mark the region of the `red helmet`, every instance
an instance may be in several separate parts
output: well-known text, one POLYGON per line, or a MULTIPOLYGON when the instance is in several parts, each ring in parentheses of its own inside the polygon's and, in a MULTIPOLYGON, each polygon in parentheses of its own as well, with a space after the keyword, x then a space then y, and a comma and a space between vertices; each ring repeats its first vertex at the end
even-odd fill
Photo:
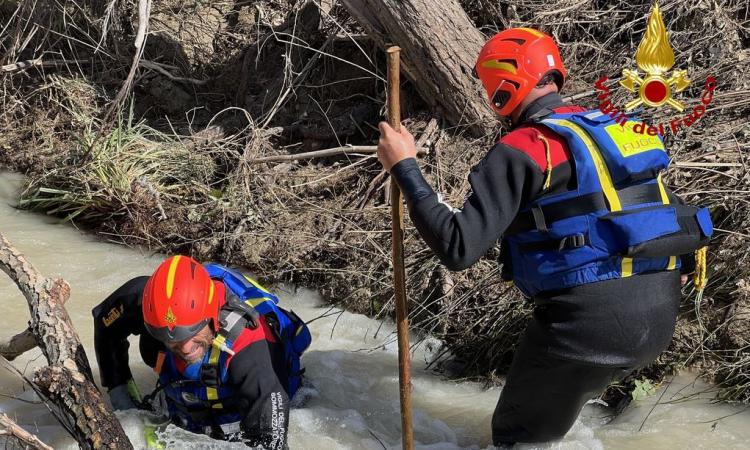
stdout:
POLYGON ((159 265, 147 282, 144 290, 142 306, 145 326, 151 335, 164 342, 179 342, 192 337, 212 321, 215 328, 218 323, 218 315, 223 292, 223 284, 214 282, 201 264, 187 256, 176 255, 167 259, 159 265))
POLYGON ((481 49, 475 67, 475 72, 483 84, 492 108, 501 116, 508 116, 532 90, 542 78, 551 73, 555 75, 556 84, 560 90, 565 81, 567 74, 555 43, 551 37, 537 30, 529 28, 512 28, 501 32, 492 37, 481 49))

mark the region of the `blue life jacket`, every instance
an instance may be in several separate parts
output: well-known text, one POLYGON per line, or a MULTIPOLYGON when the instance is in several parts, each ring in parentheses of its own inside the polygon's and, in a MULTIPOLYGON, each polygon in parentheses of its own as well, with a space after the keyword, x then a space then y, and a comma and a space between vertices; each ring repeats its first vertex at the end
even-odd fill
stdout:
POLYGON ((638 122, 630 120, 623 126, 597 110, 583 112, 548 115, 537 122, 555 132, 565 140, 571 152, 577 184, 575 190, 554 194, 543 194, 518 214, 504 236, 504 260, 511 268, 513 282, 527 295, 611 279, 628 277, 640 273, 680 268, 679 257, 705 245, 713 232, 711 218, 707 209, 679 204, 675 198, 671 199, 662 183, 660 172, 668 166, 669 158, 660 137, 634 132, 633 125, 638 122))
POLYGON ((289 369, 288 394, 291 401, 301 384, 301 377, 304 371, 301 367, 300 357, 311 343, 311 334, 306 324, 291 310, 287 311, 278 306, 279 299, 254 280, 233 269, 211 263, 204 265, 210 277, 219 280, 246 305, 251 307, 266 318, 270 317, 274 318, 274 330, 277 334, 284 347, 285 356, 289 369))
POLYGON ((235 353, 241 351, 245 344, 235 345, 242 333, 250 332, 248 327, 251 320, 258 326, 267 327, 283 345, 288 375, 286 387, 290 401, 301 385, 302 368, 300 358, 311 342, 311 335, 307 326, 297 315, 278 306, 279 299, 252 279, 236 271, 217 264, 204 264, 210 277, 215 280, 221 280, 227 289, 227 301, 220 313, 221 328, 217 333, 214 344, 201 361, 179 368, 172 352, 162 352, 157 367, 160 383, 165 393, 170 417, 181 427, 194 432, 207 434, 219 439, 231 439, 241 431, 240 424, 244 415, 236 405, 237 398, 233 387, 225 385, 228 377, 228 359, 235 353))

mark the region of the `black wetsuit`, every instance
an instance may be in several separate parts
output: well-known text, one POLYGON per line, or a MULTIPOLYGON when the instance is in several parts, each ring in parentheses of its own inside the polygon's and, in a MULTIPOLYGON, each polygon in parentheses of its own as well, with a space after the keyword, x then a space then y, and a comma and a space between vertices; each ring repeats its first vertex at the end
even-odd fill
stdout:
MULTIPOLYGON (((262 445, 266 448, 281 449, 286 447, 288 420, 277 420, 273 418, 280 416, 276 399, 282 398, 283 417, 289 418, 289 401, 285 385, 280 381, 288 378, 282 343, 258 340, 244 347, 231 359, 228 369, 228 384, 236 389, 238 409, 245 414, 241 424, 244 440, 250 445, 262 445)), ((151 367, 155 367, 158 353, 166 350, 165 346, 149 334, 145 329, 142 312, 142 293, 148 277, 143 276, 132 279, 119 288, 93 310, 95 350, 103 386, 110 389, 128 382, 132 375, 128 362, 129 335, 140 335, 139 347, 142 359, 151 367)))
MULTIPOLYGON (((562 437, 570 428, 587 400, 599 394, 614 379, 652 361, 668 346, 674 330, 680 297, 679 271, 664 271, 587 284, 554 292, 544 292, 534 297, 534 313, 515 355, 492 420, 493 440, 496 445, 520 442, 540 442, 562 437)), ((545 131, 527 122, 527 118, 543 116, 552 112, 576 112, 584 109, 563 104, 559 94, 547 94, 528 106, 515 129, 494 146, 468 176, 472 191, 459 211, 444 203, 425 180, 415 160, 409 159, 400 162, 390 170, 404 192, 412 220, 421 236, 449 269, 461 270, 473 264, 500 238, 518 212, 541 194, 545 179, 546 160, 534 133, 545 131)), ((575 185, 575 168, 566 145, 560 136, 547 136, 554 143, 551 187, 545 194, 571 190, 575 185)))

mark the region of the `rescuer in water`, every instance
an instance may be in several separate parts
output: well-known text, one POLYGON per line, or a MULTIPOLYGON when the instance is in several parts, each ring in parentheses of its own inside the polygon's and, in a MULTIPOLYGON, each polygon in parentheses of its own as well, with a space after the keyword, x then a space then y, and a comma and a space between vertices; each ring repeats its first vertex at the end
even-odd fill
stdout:
POLYGON ((95 348, 103 386, 108 388, 113 408, 121 410, 142 406, 128 363, 128 335, 140 335, 140 352, 144 362, 157 372, 159 380, 154 394, 163 394, 171 422, 190 431, 270 449, 286 449, 290 401, 300 385, 302 372, 299 358, 312 341, 308 328, 294 313, 280 308, 276 297, 250 278, 238 272, 216 264, 202 265, 190 257, 177 255, 166 259, 150 277, 137 277, 125 283, 94 309, 95 348))
POLYGON ((561 438, 568 432, 586 401, 600 394, 609 383, 654 360, 668 345, 673 334, 680 298, 680 267, 686 273, 693 258, 679 258, 703 246, 713 232, 708 210, 683 205, 664 187, 659 174, 670 162, 661 140, 655 136, 643 146, 640 136, 598 111, 566 104, 559 94, 568 76, 555 43, 548 35, 531 28, 506 29, 490 39, 481 50, 474 68, 486 91, 491 108, 512 123, 511 131, 500 138, 468 176, 472 190, 460 210, 447 205, 425 180, 416 161, 414 138, 404 126, 399 134, 384 122, 380 124, 379 160, 399 184, 407 202, 411 218, 420 235, 445 266, 454 271, 468 268, 500 239, 504 279, 511 281, 534 302, 534 313, 518 347, 492 419, 493 443, 500 447, 519 442, 542 442, 561 438))

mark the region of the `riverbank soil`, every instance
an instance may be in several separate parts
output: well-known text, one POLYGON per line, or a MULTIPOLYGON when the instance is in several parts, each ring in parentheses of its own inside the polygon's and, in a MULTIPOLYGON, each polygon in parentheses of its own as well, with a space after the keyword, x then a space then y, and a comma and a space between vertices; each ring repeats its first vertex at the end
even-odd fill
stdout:
MULTIPOLYGON (((129 79, 139 28, 138 2, 15 1, 0 3, 0 84, 0 164, 28 176, 19 206, 46 212, 97 232, 106 240, 244 266, 266 279, 307 285, 348 310, 385 318, 393 313, 387 180, 375 159, 351 153, 310 159, 258 162, 257 158, 290 155, 335 147, 373 145, 384 108, 385 55, 338 1, 152 1, 142 57, 129 79), (128 78, 132 85, 125 96, 116 96, 128 78)), ((636 378, 657 381, 675 369, 693 367, 722 386, 721 397, 728 400, 750 401, 749 317, 750 313, 750 174, 748 168, 750 93, 750 17, 744 0, 662 4, 664 20, 675 56, 675 69, 687 69, 691 84, 677 96, 686 106, 681 114, 667 108, 641 114, 651 124, 688 116, 700 102, 709 75, 718 83, 710 103, 698 122, 664 138, 674 163, 664 177, 668 185, 688 203, 709 205, 717 231, 708 255, 710 281, 701 297, 690 283, 685 287, 680 319, 673 343, 657 362, 609 391, 606 400, 618 404, 629 398, 636 378)), ((412 326, 445 341, 445 358, 432 365, 454 376, 494 379, 506 369, 530 309, 517 290, 500 282, 497 247, 471 269, 451 274, 440 265, 409 224, 405 244, 412 326)), ((461 0, 462 7, 485 36, 508 26, 536 26, 556 38, 571 76, 562 94, 575 103, 593 108, 598 105, 594 84, 604 75, 615 81, 624 69, 636 70, 634 55, 645 29, 651 2, 578 3, 565 0, 543 4, 522 0, 495 2, 461 0)), ((430 153, 421 162, 427 177, 448 203, 459 207, 469 188, 466 175, 492 145, 495 132, 477 137, 470 124, 452 124, 407 80, 402 85, 404 123, 430 153)), ((611 80, 612 101, 623 106, 633 96, 611 80)))

